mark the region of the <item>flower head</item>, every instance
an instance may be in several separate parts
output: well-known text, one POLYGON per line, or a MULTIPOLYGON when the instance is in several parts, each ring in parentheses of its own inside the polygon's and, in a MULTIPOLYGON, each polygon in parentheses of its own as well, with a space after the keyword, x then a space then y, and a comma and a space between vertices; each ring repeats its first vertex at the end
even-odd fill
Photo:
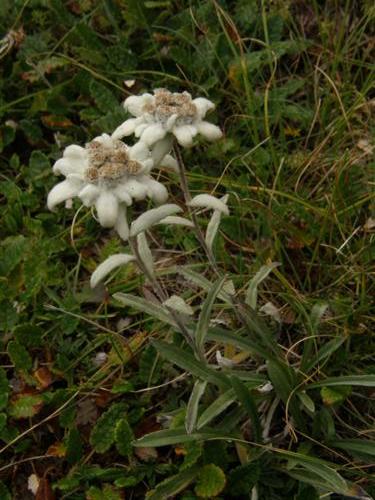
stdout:
POLYGON ((194 138, 198 133, 210 140, 219 139, 222 135, 221 130, 216 126, 204 120, 205 114, 216 106, 206 98, 199 98, 193 99, 188 92, 174 93, 164 89, 155 89, 153 94, 146 93, 139 96, 130 96, 124 101, 124 106, 135 118, 127 120, 117 128, 113 135, 116 139, 133 133, 149 146, 163 139, 169 134, 174 135, 181 146, 187 147, 191 146, 194 138))
POLYGON ((129 231, 126 219, 126 207, 131 205, 134 200, 142 200, 148 197, 157 203, 163 203, 167 200, 168 194, 166 189, 163 185, 152 178, 149 174, 154 162, 146 145, 139 142, 132 147, 128 146, 121 141, 106 134, 103 134, 84 146, 73 145, 69 146, 64 150, 63 157, 54 164, 53 170, 55 174, 62 174, 67 178, 55 186, 49 193, 47 203, 50 210, 54 209, 57 204, 68 201, 75 197, 79 197, 85 206, 95 206, 100 224, 104 227, 114 227, 123 239, 127 239, 129 231))

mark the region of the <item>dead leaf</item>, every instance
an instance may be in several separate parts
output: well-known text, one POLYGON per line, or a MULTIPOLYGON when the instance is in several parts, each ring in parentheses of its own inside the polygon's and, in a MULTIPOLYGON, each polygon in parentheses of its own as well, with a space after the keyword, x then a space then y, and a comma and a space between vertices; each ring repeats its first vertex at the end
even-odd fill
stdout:
POLYGON ((48 387, 52 384, 53 381, 52 374, 48 368, 49 367, 40 367, 33 373, 34 377, 37 381, 40 387, 44 389, 48 387))
POLYGON ((65 445, 61 442, 57 442, 53 444, 47 449, 46 455, 55 457, 62 458, 66 456, 66 452, 67 450, 65 445))
POLYGON ((36 500, 55 500, 55 496, 53 491, 48 480, 49 479, 44 478, 39 480, 39 486, 36 495, 36 500))
POLYGON ((156 460, 158 457, 158 453, 155 447, 141 447, 139 448, 134 448, 134 452, 137 457, 141 460, 145 462, 156 460))
POLYGON ((98 417, 98 410, 97 406, 93 400, 89 398, 87 398, 77 404, 77 412, 76 421, 77 425, 81 425, 94 424, 98 417))

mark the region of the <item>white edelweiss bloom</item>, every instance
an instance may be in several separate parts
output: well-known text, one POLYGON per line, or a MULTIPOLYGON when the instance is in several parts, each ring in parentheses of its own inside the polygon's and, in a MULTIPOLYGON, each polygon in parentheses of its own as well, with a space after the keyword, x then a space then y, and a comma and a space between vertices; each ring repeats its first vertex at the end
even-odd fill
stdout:
POLYGON ((99 223, 104 227, 114 227, 122 239, 126 240, 129 234, 129 230, 126 218, 126 207, 131 205, 134 200, 142 200, 148 197, 158 204, 164 203, 169 196, 165 186, 153 179, 149 174, 153 166, 153 162, 150 151, 144 143, 139 142, 131 147, 107 134, 103 134, 82 147, 75 145, 68 146, 64 151, 63 157, 56 162, 53 167, 54 173, 64 175, 65 180, 56 185, 49 193, 47 203, 49 209, 53 210, 60 203, 65 201, 69 203, 72 198, 79 197, 84 205, 88 207, 95 206, 99 223))
POLYGON ((184 147, 192 146, 194 137, 199 133, 211 142, 222 137, 222 133, 219 127, 209 122, 204 120, 206 114, 216 106, 208 99, 200 97, 193 100, 189 92, 171 92, 165 89, 155 89, 153 94, 146 93, 139 96, 129 96, 124 103, 125 109, 135 117, 127 120, 115 130, 114 137, 120 138, 133 133, 149 146, 163 140, 170 135, 174 135, 180 145, 184 147))

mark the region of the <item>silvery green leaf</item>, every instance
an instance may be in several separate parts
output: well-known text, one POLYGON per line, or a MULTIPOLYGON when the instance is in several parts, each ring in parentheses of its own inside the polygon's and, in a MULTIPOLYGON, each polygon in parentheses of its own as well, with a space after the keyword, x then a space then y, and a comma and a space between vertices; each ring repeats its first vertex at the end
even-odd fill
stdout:
POLYGON ((220 278, 212 285, 202 306, 202 309, 198 321, 195 333, 195 343, 198 351, 203 355, 205 341, 208 331, 211 318, 212 309, 217 296, 221 290, 225 282, 225 277, 220 278))
MULTIPOLYGON (((222 212, 223 211, 215 209, 206 230, 205 239, 208 248, 212 253, 213 244, 220 225, 222 212)), ((226 195, 221 198, 222 202, 226 204, 228 199, 228 195, 226 195)))
POLYGON ((98 283, 104 279, 112 270, 118 267, 126 264, 134 260, 134 256, 126 254, 114 254, 108 258, 103 262, 99 265, 92 275, 90 280, 90 284, 91 288, 96 287, 98 283))
POLYGON ((328 304, 324 302, 322 303, 318 303, 313 306, 310 316, 310 320, 311 330, 312 334, 316 334, 320 323, 322 319, 328 308, 328 304))
MULTIPOLYGON (((198 273, 189 268, 184 266, 185 267, 178 267, 177 271, 181 274, 188 280, 197 285, 208 292, 214 284, 211 282, 201 274, 198 273)), ((224 283, 221 291, 219 292, 218 297, 221 301, 222 300, 227 303, 232 304, 229 291, 230 292, 234 291, 233 283, 229 280, 224 283), (228 290, 224 289, 228 286, 228 290), (229 284, 232 283, 232 286, 229 284)))
POLYGON ((254 309, 256 308, 257 302, 257 290, 259 285, 271 272, 275 268, 281 264, 277 262, 273 262, 262 266, 255 275, 250 281, 246 294, 245 303, 254 309))
POLYGON ((205 389, 206 389, 207 381, 197 380, 194 385, 193 390, 189 399, 186 412, 185 423, 185 427, 188 434, 191 434, 194 430, 196 426, 197 417, 198 413, 199 402, 204 393, 205 389))
POLYGON ((142 232, 137 235, 137 244, 139 255, 143 264, 151 277, 154 277, 154 263, 151 251, 147 241, 147 238, 145 232, 142 232))
POLYGON ((132 307, 137 310, 145 313, 163 322, 171 325, 176 326, 175 322, 171 317, 167 310, 164 309, 161 305, 155 304, 141 297, 139 297, 129 294, 120 292, 114 294, 113 297, 117 300, 123 304, 127 306, 132 307))
POLYGON ((217 198, 211 195, 205 194, 198 194, 187 204, 191 207, 196 208, 206 208, 220 211, 226 215, 229 215, 229 210, 227 206, 224 202, 217 198))
POLYGON ((163 304, 163 305, 168 307, 178 312, 188 315, 192 315, 195 313, 194 312, 190 305, 185 302, 182 298, 176 295, 173 295, 167 299, 163 304))
POLYGON ((193 222, 188 219, 182 217, 176 216, 168 216, 158 222, 158 224, 175 225, 180 225, 193 228, 194 226, 193 222))
POLYGON ((138 217, 131 225, 130 232, 130 236, 133 237, 137 235, 141 232, 145 231, 162 220, 171 215, 181 212, 182 210, 178 205, 174 204, 166 204, 161 206, 147 211, 138 217))
POLYGON ((281 316, 278 309, 277 308, 272 302, 268 302, 262 306, 259 310, 261 312, 268 316, 270 316, 276 321, 281 324, 281 316))

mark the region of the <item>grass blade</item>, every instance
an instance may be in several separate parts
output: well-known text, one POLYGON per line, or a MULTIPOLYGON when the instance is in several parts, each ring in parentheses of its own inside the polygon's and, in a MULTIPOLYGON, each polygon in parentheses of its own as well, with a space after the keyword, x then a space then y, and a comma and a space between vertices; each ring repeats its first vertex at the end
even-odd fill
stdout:
POLYGON ((185 422, 185 427, 188 434, 192 433, 196 426, 197 417, 198 413, 199 402, 205 391, 207 383, 206 381, 197 380, 194 385, 193 390, 189 399, 187 407, 185 422))

